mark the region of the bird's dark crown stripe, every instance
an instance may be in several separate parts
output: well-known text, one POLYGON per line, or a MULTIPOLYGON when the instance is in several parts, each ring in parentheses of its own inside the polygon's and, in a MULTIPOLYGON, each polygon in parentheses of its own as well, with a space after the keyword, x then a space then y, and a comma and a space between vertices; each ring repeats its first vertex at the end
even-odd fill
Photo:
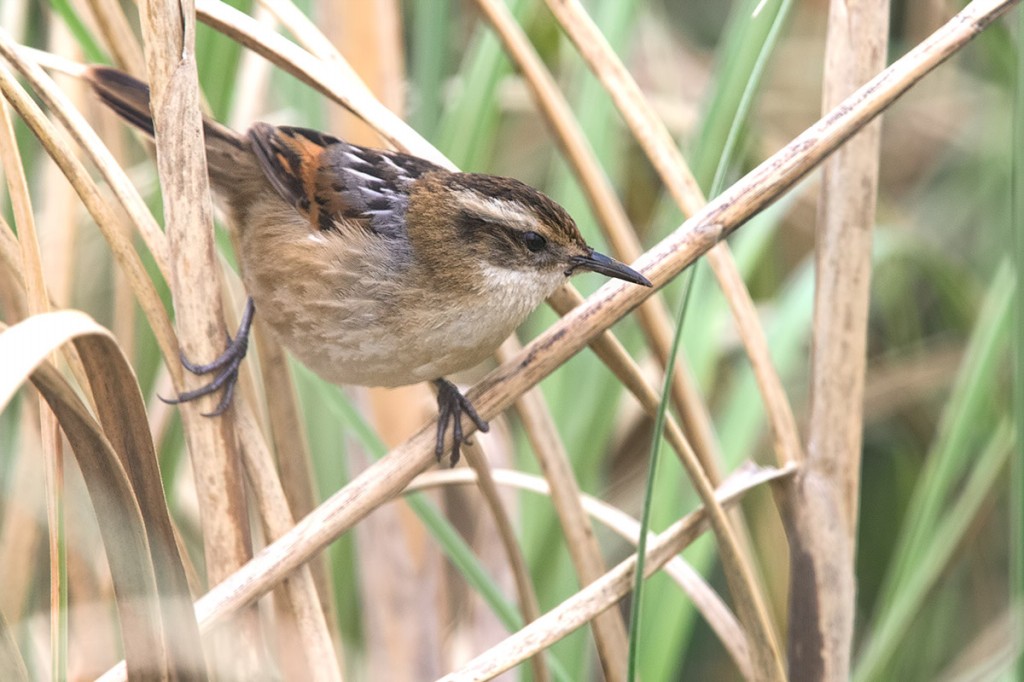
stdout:
POLYGON ((542 223, 580 244, 584 243, 575 223, 564 209, 544 194, 517 180, 481 174, 467 173, 451 173, 446 182, 451 189, 472 191, 485 198, 491 198, 510 203, 528 215, 532 214, 542 223))

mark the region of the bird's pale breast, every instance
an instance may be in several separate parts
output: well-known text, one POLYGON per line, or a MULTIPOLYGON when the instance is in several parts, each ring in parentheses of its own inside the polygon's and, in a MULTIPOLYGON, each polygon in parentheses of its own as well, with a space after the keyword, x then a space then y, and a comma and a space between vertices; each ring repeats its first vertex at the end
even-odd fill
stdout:
POLYGON ((556 274, 541 277, 490 266, 483 267, 472 291, 454 291, 441 273, 428 276, 407 256, 397 255, 401 248, 361 228, 310 232, 308 223, 299 224, 291 208, 283 205, 280 210, 260 212, 267 219, 248 224, 239 239, 243 277, 260 316, 280 340, 298 359, 323 378, 336 383, 375 386, 396 386, 434 379, 472 367, 485 359, 564 278, 556 274))

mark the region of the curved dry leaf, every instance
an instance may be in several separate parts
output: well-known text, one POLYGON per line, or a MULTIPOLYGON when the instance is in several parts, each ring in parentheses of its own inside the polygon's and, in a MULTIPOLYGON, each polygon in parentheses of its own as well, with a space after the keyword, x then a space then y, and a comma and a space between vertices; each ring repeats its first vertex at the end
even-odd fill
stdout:
POLYGON ((192 674, 204 666, 191 598, 174 540, 141 394, 133 373, 111 334, 88 316, 78 311, 60 311, 31 317, 0 332, 0 354, 7 359, 0 369, 0 411, 4 408, 16 390, 30 378, 53 409, 75 453, 97 515, 114 584, 129 670, 146 675, 171 667, 192 674), (101 423, 97 423, 69 385, 44 358, 69 341, 73 341, 82 357, 97 403, 101 423))

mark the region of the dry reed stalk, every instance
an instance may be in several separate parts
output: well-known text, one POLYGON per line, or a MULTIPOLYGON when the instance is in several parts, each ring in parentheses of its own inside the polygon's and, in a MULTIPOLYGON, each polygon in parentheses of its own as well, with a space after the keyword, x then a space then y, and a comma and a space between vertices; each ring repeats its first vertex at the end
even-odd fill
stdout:
MULTIPOLYGON (((661 570, 682 589, 716 634, 745 679, 751 677, 748 645, 746 637, 735 616, 721 598, 699 573, 677 555, 665 563, 661 570)), ((619 509, 595 497, 581 493, 575 501, 587 515, 613 531, 631 544, 636 545, 639 539, 640 522, 619 509)), ((528 491, 554 498, 554 490, 547 479, 514 470, 494 469, 494 480, 500 485, 528 491)), ((465 469, 428 471, 416 477, 406 489, 406 493, 437 486, 475 483, 475 472, 465 469)), ((654 541, 656 535, 651 531, 648 542, 654 541)), ((595 622, 608 611, 593 617, 595 622)), ((603 568, 598 578, 607 572, 603 568)))
MULTIPOLYGON (((243 455, 250 487, 254 491, 267 539, 274 540, 294 524, 294 519, 306 515, 316 505, 311 458, 284 349, 261 325, 257 325, 254 337, 261 375, 270 436, 276 457, 269 452, 262 436, 263 431, 250 408, 239 414, 240 430, 243 435, 243 455)), ((309 563, 307 575, 296 574, 302 584, 275 599, 279 662, 289 679, 309 679, 335 671, 340 678, 343 667, 342 648, 330 645, 337 637, 333 587, 327 576, 328 566, 326 556, 309 563), (308 661, 321 661, 322 670, 308 671, 308 661), (311 578, 313 591, 307 592, 306 580, 311 578)), ((247 400, 248 405, 257 404, 255 400, 247 400)))
MULTIPOLYGON (((291 652, 279 652, 283 670, 295 673, 303 672, 303 678, 323 682, 335 682, 343 679, 341 650, 336 651, 311 568, 308 564, 291 576, 277 596, 281 603, 276 612, 278 620, 277 625, 284 644, 290 644, 296 648, 291 652)), ((245 408, 238 410, 239 432, 246 473, 256 500, 267 538, 273 541, 294 526, 294 518, 291 514, 275 461, 262 438, 260 429, 251 410, 245 408)))
MULTIPOLYGON (((129 191, 123 191, 119 194, 124 202, 126 196, 129 200, 134 196, 136 205, 142 205, 142 210, 149 221, 153 220, 151 215, 149 215, 134 189, 124 178, 124 174, 113 159, 109 156, 102 144, 96 141, 95 134, 83 123, 79 123, 80 116, 72 109, 62 102, 60 93, 53 88, 44 75, 32 64, 25 63, 21 65, 24 71, 28 73, 33 83, 42 88, 45 100, 56 106, 66 121, 69 121, 76 133, 76 137, 80 140, 84 140, 89 151, 103 168, 105 164, 108 168, 107 173, 108 177, 121 178, 129 191)), ((108 229, 105 234, 114 251, 115 255, 119 253, 130 254, 130 248, 125 241, 125 236, 119 234, 119 230, 112 230, 108 229)), ((158 298, 150 291, 146 290, 146 286, 142 286, 143 292, 143 298, 139 300, 145 301, 149 296, 153 296, 147 300, 156 301, 156 304, 150 306, 158 317, 163 312, 158 298)), ((313 652, 315 652, 318 645, 323 650, 323 645, 317 644, 316 640, 309 638, 303 638, 303 646, 313 652)), ((37 131, 45 145, 48 138, 42 135, 41 129, 44 133, 47 129, 45 119, 39 118, 37 131)), ((176 359, 168 363, 173 375, 181 377, 181 368, 176 359)), ((74 170, 74 159, 67 160, 58 156, 58 161, 64 161, 66 167, 71 164, 71 169, 74 170)), ((66 142, 62 143, 59 142, 54 145, 56 150, 71 148, 66 142)), ((97 219, 97 223, 102 227, 110 222, 110 220, 105 221, 102 217, 97 217, 95 210, 94 215, 97 219)), ((157 324, 152 327, 157 333, 158 341, 162 336, 160 332, 161 325, 157 324)), ((91 208, 90 201, 90 195, 83 195, 87 205, 91 208)), ((321 637, 329 642, 329 633, 321 633, 321 637)), ((252 438, 252 434, 241 433, 242 437, 252 438)), ((158 230, 156 233, 162 239, 164 234, 158 230)), ((167 326, 168 333, 173 340, 173 334, 167 326)), ((126 207, 128 207, 133 203, 127 200, 126 207)), ((77 176, 73 175, 71 177, 74 183, 77 176)), ((165 356, 171 355, 165 349, 165 356)), ((136 218, 137 224, 143 221, 136 218)), ((9 46, 5 44, 2 46, 6 49, 9 46)), ((143 309, 148 308, 143 302, 143 309)), ((86 382, 82 381, 82 385, 87 386, 86 382)), ((154 324, 152 317, 149 323, 154 324)), ((268 521, 264 520, 273 525, 272 520, 268 521)), ((144 285, 149 285, 148 279, 144 285)), ((285 509, 283 514, 287 514, 287 509, 285 509)), ((14 53, 13 47, 9 52, 14 53)), ((169 345, 165 342, 162 347, 169 345)), ((272 494, 268 499, 273 500, 272 494)), ((95 192, 94 187, 89 190, 95 192)), ((131 258, 127 261, 131 265, 131 258)), ((84 179, 80 182, 89 182, 84 179)), ((71 172, 65 168, 66 173, 71 172)), ((66 71, 68 65, 64 65, 66 71)), ((29 121, 31 123, 36 119, 33 119, 29 121)), ((129 207, 129 213, 133 210, 129 207)), ((264 505, 261 509, 267 509, 264 505)), ((54 133, 47 133, 48 136, 54 133)), ((79 192, 84 191, 79 188, 79 192)), ((292 518, 289 513, 288 518, 292 518)), ((168 411, 163 410, 164 414, 168 411)), ((58 141, 61 137, 58 135, 58 141)), ((257 491, 259 497, 260 491, 257 491)), ((80 377, 83 375, 79 372, 80 377)), ((250 424, 255 422, 249 421, 250 424)))
MULTIPOLYGON (((578 0, 547 0, 548 5, 591 69, 608 92, 632 133, 645 152, 671 196, 685 216, 692 215, 706 204, 706 200, 670 133, 623 64, 578 0)), ((727 244, 723 242, 708 251, 709 262, 730 306, 760 389, 775 440, 777 462, 781 465, 803 458, 796 422, 777 373, 772 365, 764 333, 748 290, 743 282, 727 244)))
POLYGON ((180 386, 181 369, 178 360, 178 343, 163 304, 131 241, 121 228, 119 217, 100 192, 81 162, 71 152, 74 147, 71 137, 84 147, 91 159, 102 172, 147 245, 162 274, 166 277, 168 271, 166 238, 126 174, 81 115, 37 64, 22 57, 17 45, 0 26, 0 54, 24 75, 36 93, 67 127, 71 135, 52 124, 39 108, 4 67, 0 66, 0 88, 49 154, 61 168, 99 228, 110 248, 115 261, 125 273, 138 303, 176 380, 176 386, 180 386))
MULTIPOLYGON (((20 85, 0 65, 0 90, 29 126, 47 152, 68 179, 96 222, 110 247, 115 260, 120 266, 119 272, 127 278, 134 296, 145 313, 163 352, 167 353, 174 343, 174 334, 161 302, 115 212, 107 202, 74 153, 74 146, 66 133, 52 124, 20 85)), ((0 52, 28 78, 46 103, 55 108, 59 117, 79 133, 75 137, 80 140, 89 138, 88 134, 82 135, 82 128, 91 131, 80 114, 55 85, 34 63, 22 59, 16 45, 0 26, 0 52)), ((73 345, 61 348, 63 357, 90 401, 89 383, 73 345)), ((129 187, 123 171, 107 152, 99 156, 107 169, 120 176, 129 187)), ((24 281, 24 269, 19 258, 18 272, 24 281)), ((98 147, 106 151, 97 140, 98 147)))
MULTIPOLYGON (((40 98, 62 123, 67 130, 67 134, 61 134, 61 140, 69 134, 86 152, 90 159, 97 167, 139 232, 156 263, 161 275, 168 281, 170 271, 167 238, 145 203, 120 166, 79 111, 64 93, 46 74, 35 60, 38 53, 22 50, 0 27, 0 52, 26 79, 40 98)), ((60 60, 49 55, 56 68, 60 68, 70 75, 80 75, 82 66, 66 60, 60 60)))
MULTIPOLYGON (((808 436, 808 469, 830 474, 839 492, 848 541, 853 542, 856 534, 862 428, 862 412, 866 355, 868 309, 871 274, 871 247, 877 197, 881 120, 873 121, 824 164, 816 246, 816 277, 811 388, 811 412, 808 436)), ((884 66, 888 42, 889 0, 857 0, 853 2, 831 1, 826 50, 823 112, 832 108, 884 66)))
POLYGON ((196 0, 196 13, 200 20, 272 62, 301 81, 313 87, 364 120, 374 121, 375 129, 381 133, 389 144, 443 166, 451 167, 450 162, 434 148, 423 140, 408 124, 376 100, 345 62, 323 62, 281 35, 260 24, 247 15, 218 0, 196 0))
POLYGON ((0 216, 0 262, 3 266, 0 270, 0 301, 8 315, 10 322, 18 322, 25 318, 28 314, 23 270, 20 253, 20 246, 13 230, 2 216, 0 216))
MULTIPOLYGON (((778 492, 791 552, 789 657, 791 674, 798 679, 846 680, 849 673, 856 607, 855 544, 871 263, 871 245, 879 171, 880 120, 867 125, 824 164, 816 243, 816 277, 811 365, 811 407, 805 468, 778 492)), ((889 0, 831 1, 825 59, 823 111, 828 112, 885 65, 888 33, 889 0)))
MULTIPOLYGON (((443 677, 442 682, 463 682, 487 680, 509 669, 537 651, 543 650, 583 625, 614 604, 631 589, 637 558, 635 554, 619 564, 599 579, 579 591, 540 618, 509 637, 497 646, 479 655, 462 668, 443 677)), ((658 570, 709 526, 706 510, 702 508, 683 517, 653 539, 648 545, 645 575, 649 576, 658 570)), ((781 469, 751 467, 746 470, 739 470, 730 476, 715 494, 719 505, 729 504, 741 498, 743 493, 767 482, 786 478, 795 472, 796 467, 791 465, 781 469)))
MULTIPOLYGON (((637 400, 645 412, 653 418, 657 413, 661 402, 660 393, 649 383, 639 366, 623 346, 610 331, 605 330, 589 341, 589 345, 595 354, 612 372, 622 384, 637 400)), ((664 435, 667 443, 681 460, 684 450, 688 447, 683 428, 670 413, 666 413, 664 435)), ((571 287, 565 287, 553 294, 548 302, 556 312, 563 316, 576 307, 584 303, 583 297, 571 287)))
MULTIPOLYGON (((263 389, 252 404, 265 403, 266 421, 275 454, 277 483, 269 476, 265 483, 255 482, 250 455, 246 454, 247 471, 253 488, 268 490, 261 495, 264 519, 272 515, 283 519, 273 531, 268 528, 267 534, 272 540, 294 523, 294 518, 307 514, 316 504, 312 459, 292 377, 284 349, 257 315, 253 335, 263 389), (285 505, 276 494, 277 488, 283 488, 285 505), (269 500, 276 500, 275 505, 266 505, 269 500)), ((338 637, 333 584, 328 577, 329 565, 326 555, 309 564, 320 613, 313 613, 313 603, 303 603, 310 593, 296 594, 295 588, 275 599, 278 659, 285 677, 299 679, 328 673, 340 677, 344 666, 343 648, 338 637), (322 661, 326 670, 308 672, 311 661, 322 661), (326 628, 317 632, 315 642, 309 642, 311 626, 326 628), (329 653, 331 661, 322 658, 329 653)), ((260 116, 270 85, 271 65, 251 52, 244 52, 237 71, 238 81, 248 83, 235 97, 228 119, 236 129, 243 130, 260 116)), ((257 7, 255 19, 273 29, 277 21, 264 7, 257 7)))
MULTIPOLYGON (((564 445, 541 391, 534 389, 522 393, 514 405, 523 423, 524 430, 550 489, 550 497, 564 535, 565 543, 581 586, 591 583, 603 574, 606 569, 593 528, 581 502, 583 496, 564 445)), ((627 663, 628 643, 625 624, 621 614, 612 610, 597 616, 592 624, 595 643, 605 678, 610 682, 624 679, 627 663)), ((503 343, 497 354, 499 361, 505 361, 521 351, 521 344, 513 337, 503 343)))
MULTIPOLYGON (((379 604, 402 604, 400 609, 375 608, 365 621, 370 633, 369 667, 372 675, 412 676, 429 674, 423 663, 441 665, 440 658, 432 654, 441 645, 437 640, 445 623, 428 624, 408 617, 409 606, 443 590, 440 555, 426 540, 426 530, 403 506, 381 509, 358 530, 359 558, 368 579, 360 583, 368 598, 379 604), (405 552, 376 541, 383 535, 405 543, 405 552)), ((401 110, 402 79, 397 72, 401 61, 393 56, 400 51, 397 10, 392 2, 344 3, 329 7, 345 16, 323 17, 333 40, 288 0, 269 0, 264 3, 319 59, 341 66, 350 78, 358 79, 357 73, 366 75, 367 87, 390 110, 401 110), (344 45, 347 59, 333 45, 344 45)), ((432 413, 425 384, 392 389, 368 389, 371 407, 377 429, 386 443, 401 442, 432 413)), ((491 487, 482 490, 495 518, 516 582, 522 611, 528 620, 538 616, 536 601, 507 513, 491 487)), ((373 146, 377 141, 372 129, 360 120, 335 115, 339 110, 331 109, 332 129, 343 130, 345 139, 373 146)), ((478 450, 473 446, 467 448, 467 462, 486 467, 487 458, 470 456, 478 450)), ((444 613, 444 608, 413 609, 425 618, 444 613)), ((540 680, 548 677, 539 660, 534 663, 535 674, 540 680)))
POLYGON ((116 0, 86 0, 97 25, 98 34, 120 68, 138 78, 144 78, 146 71, 143 50, 128 20, 120 3, 116 0))
MULTIPOLYGON (((519 544, 510 515, 494 481, 491 472, 491 464, 477 441, 464 448, 467 462, 477 475, 478 489, 492 515, 501 545, 506 556, 508 568, 514 580, 518 605, 524 622, 528 623, 537 619, 541 613, 526 562, 519 544)), ((532 671, 536 679, 546 682, 552 678, 542 654, 531 658, 532 671)))
MULTIPOLYGON (((46 200, 37 210, 39 224, 40 244, 46 257, 47 286, 54 301, 62 308, 69 307, 72 293, 77 239, 80 231, 78 217, 80 208, 75 198, 73 187, 67 182, 56 164, 46 164, 41 186, 46 188, 46 200)), ((68 47, 74 44, 69 29, 56 27, 49 39, 48 49, 54 54, 74 50, 68 47)), ((84 92, 81 82, 76 79, 64 78, 61 85, 70 89, 70 98, 77 107, 81 108, 84 92)), ((134 306, 129 303, 125 308, 115 308, 116 322, 134 315, 134 306), (125 314, 120 311, 126 309, 132 312, 125 314)), ((130 288, 126 286, 122 290, 130 302, 130 288)), ((123 342, 131 343, 131 332, 123 337, 123 342)))
MULTIPOLYGON (((43 489, 43 453, 40 429, 39 402, 29 400, 19 418, 19 433, 23 434, 21 444, 9 462, 11 483, 10 492, 5 502, 3 521, 0 527, 0 565, 6 566, 4 590, 0 591, 0 614, 15 622, 22 620, 30 586, 35 576, 35 565, 20 559, 34 555, 40 539, 40 526, 36 521, 45 514, 45 499, 41 502, 35 492, 43 489)), ((0 216, 0 286, 0 300, 12 323, 20 322, 28 316, 28 308, 20 246, 13 231, 4 219, 0 216)), ((8 655, 4 670, 12 670, 25 664, 16 648, 8 655)))
MULTIPOLYGON (((444 601, 446 564, 424 525, 406 504, 382 506, 353 532, 359 573, 365 578, 358 584, 362 600, 374 607, 364 612, 366 671, 370 678, 436 677, 444 667, 445 630, 450 627, 436 601, 444 601)), ((319 59, 341 65, 354 78, 358 78, 368 92, 387 109, 401 114, 405 109, 403 44, 397 3, 392 0, 347 0, 322 5, 312 19, 288 0, 279 0, 262 4, 319 59)), ((386 447, 402 442, 434 413, 432 393, 425 384, 391 388, 350 388, 362 399, 367 415, 386 447)), ((379 145, 379 137, 368 125, 343 108, 327 102, 329 129, 344 139, 369 146, 379 145)), ((358 445, 349 451, 349 471, 362 470, 372 459, 358 445)))
MULTIPOLYGON (((56 417, 47 405, 43 396, 37 395, 40 441, 43 455, 49 565, 51 670, 57 675, 65 674, 67 667, 67 631, 68 625, 65 600, 61 595, 68 593, 64 581, 66 562, 64 539, 64 454, 56 417)), ((20 249, 20 258, 28 317, 43 314, 49 310, 49 297, 47 292, 36 224, 24 169, 8 107, 0 105, 0 160, 5 176, 20 249)))
MULTIPOLYGON (((171 280, 182 352, 187 358, 214 358, 222 352, 226 333, 218 289, 217 266, 213 248, 213 220, 199 102, 198 77, 194 57, 194 8, 191 0, 153 0, 142 5, 141 20, 157 151, 157 166, 163 193, 165 222, 171 257, 171 280)), ((241 461, 237 447, 233 409, 213 420, 202 415, 214 410, 219 396, 213 395, 180 405, 201 513, 203 547, 207 578, 214 585, 250 559, 252 551, 241 461)), ((243 677, 254 677, 264 670, 262 634, 257 612, 252 608, 239 613, 230 627, 216 632, 216 646, 209 651, 221 660, 231 662, 233 672, 243 677)), ((185 378, 184 388, 189 391, 207 383, 205 378, 192 375, 185 378)))
MULTIPOLYGON (((235 130, 243 130, 262 114, 270 89, 270 81, 273 67, 271 63, 251 51, 242 51, 236 73, 237 82, 246 83, 246 88, 234 91, 230 110, 224 123, 235 130)), ((254 9, 253 18, 257 23, 264 25, 271 31, 276 30, 278 22, 271 12, 261 4, 254 9)))
MULTIPOLYGON (((744 205, 739 210, 727 202, 713 202, 709 210, 699 215, 703 220, 689 221, 689 225, 696 227, 712 225, 712 229, 704 231, 696 229, 689 235, 702 241, 695 247, 678 239, 670 244, 665 244, 645 260, 658 275, 658 282, 663 283, 684 262, 725 232, 730 231, 755 208, 767 202, 766 198, 807 170, 807 166, 795 165, 786 156, 774 158, 783 170, 781 183, 771 182, 758 188, 760 195, 753 197, 749 206, 743 202, 744 194, 738 191, 732 193, 730 200, 744 205)), ((516 358, 521 361, 539 359, 546 349, 558 348, 556 355, 568 354, 579 339, 573 336, 582 328, 581 336, 594 332, 611 318, 623 313, 640 299, 629 300, 629 295, 613 288, 591 300, 582 313, 575 314, 570 321, 556 326, 557 331, 542 337, 548 348, 537 342, 516 358), (592 322, 602 306, 613 313, 597 322, 592 322)), ((824 148, 833 147, 841 142, 841 136, 849 134, 858 125, 848 109, 826 122, 826 128, 804 136, 797 141, 803 145, 790 150, 799 156, 805 154, 808 165, 820 158, 824 148), (836 131, 827 129, 829 123, 834 123, 840 132, 837 137, 819 137, 818 133, 829 135, 836 131)), ((972 4, 967 11, 968 21, 946 31, 945 38, 965 41, 991 19, 978 13, 988 11, 994 13, 1004 10, 1010 3, 979 3, 972 4)), ((535 372, 542 363, 532 364, 528 361, 520 375, 532 374, 517 384, 509 382, 508 394, 522 389, 527 383, 537 380, 537 375, 546 371, 535 372)), ((882 79, 875 83, 877 100, 887 103, 897 95, 891 90, 893 82, 882 79)), ((928 45, 928 49, 941 47, 929 57, 934 61, 925 64, 932 66, 950 53, 945 44, 933 39, 928 45)), ((921 73, 915 73, 909 69, 901 75, 905 77, 899 88, 908 87, 921 73)), ((495 412, 507 398, 495 396, 488 405, 495 412)), ((418 448, 426 450, 428 439, 421 435, 413 444, 418 448)), ((390 471, 400 478, 407 474, 404 470, 383 468, 379 471, 390 471)), ((491 393, 497 394, 496 382, 492 381, 484 385, 492 388, 491 393)), ((412 459, 427 461, 422 455, 416 454, 412 459)), ((367 500, 355 500, 357 508, 367 500)), ((551 356, 545 356, 542 361, 546 364, 551 356)), ((750 183, 746 183, 746 191, 750 191, 750 183)), ((387 486, 395 485, 396 481, 390 481, 387 486)), ((410 445, 406 452, 414 447, 410 445)))
MULTIPOLYGON (((440 153, 369 95, 365 86, 319 29, 288 0, 262 0, 263 5, 269 8, 284 26, 299 36, 303 44, 319 58, 330 64, 318 66, 310 56, 278 34, 256 23, 249 17, 215 0, 199 0, 197 10, 203 20, 313 87, 365 120, 371 122, 375 130, 385 139, 404 151, 427 158, 447 168, 455 169, 440 153)), ((582 297, 569 285, 556 294, 560 301, 581 301, 582 297)), ((569 304, 562 304, 556 307, 562 315, 569 304)))

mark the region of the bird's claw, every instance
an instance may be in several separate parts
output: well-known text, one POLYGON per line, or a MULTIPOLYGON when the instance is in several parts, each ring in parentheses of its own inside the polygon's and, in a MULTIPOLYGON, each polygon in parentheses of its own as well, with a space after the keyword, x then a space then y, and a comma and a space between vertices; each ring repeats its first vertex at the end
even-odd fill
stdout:
POLYGON ((486 432, 490 429, 488 423, 479 416, 472 404, 458 389, 454 384, 444 378, 433 381, 438 391, 437 398, 439 414, 435 450, 436 459, 440 462, 444 454, 444 442, 449 423, 453 424, 453 440, 451 454, 451 466, 454 467, 460 459, 462 444, 471 442, 463 433, 461 417, 463 413, 470 417, 479 431, 486 432))
POLYGON ((214 374, 212 380, 196 389, 184 392, 173 398, 159 398, 164 402, 170 404, 178 404, 192 401, 215 392, 223 388, 224 392, 221 399, 213 411, 202 414, 208 417, 218 416, 224 413, 231 403, 237 382, 240 365, 247 352, 250 332, 254 311, 254 301, 249 297, 238 330, 234 338, 228 335, 228 342, 224 351, 210 363, 204 364, 193 363, 183 354, 179 357, 184 368, 196 375, 214 374))

